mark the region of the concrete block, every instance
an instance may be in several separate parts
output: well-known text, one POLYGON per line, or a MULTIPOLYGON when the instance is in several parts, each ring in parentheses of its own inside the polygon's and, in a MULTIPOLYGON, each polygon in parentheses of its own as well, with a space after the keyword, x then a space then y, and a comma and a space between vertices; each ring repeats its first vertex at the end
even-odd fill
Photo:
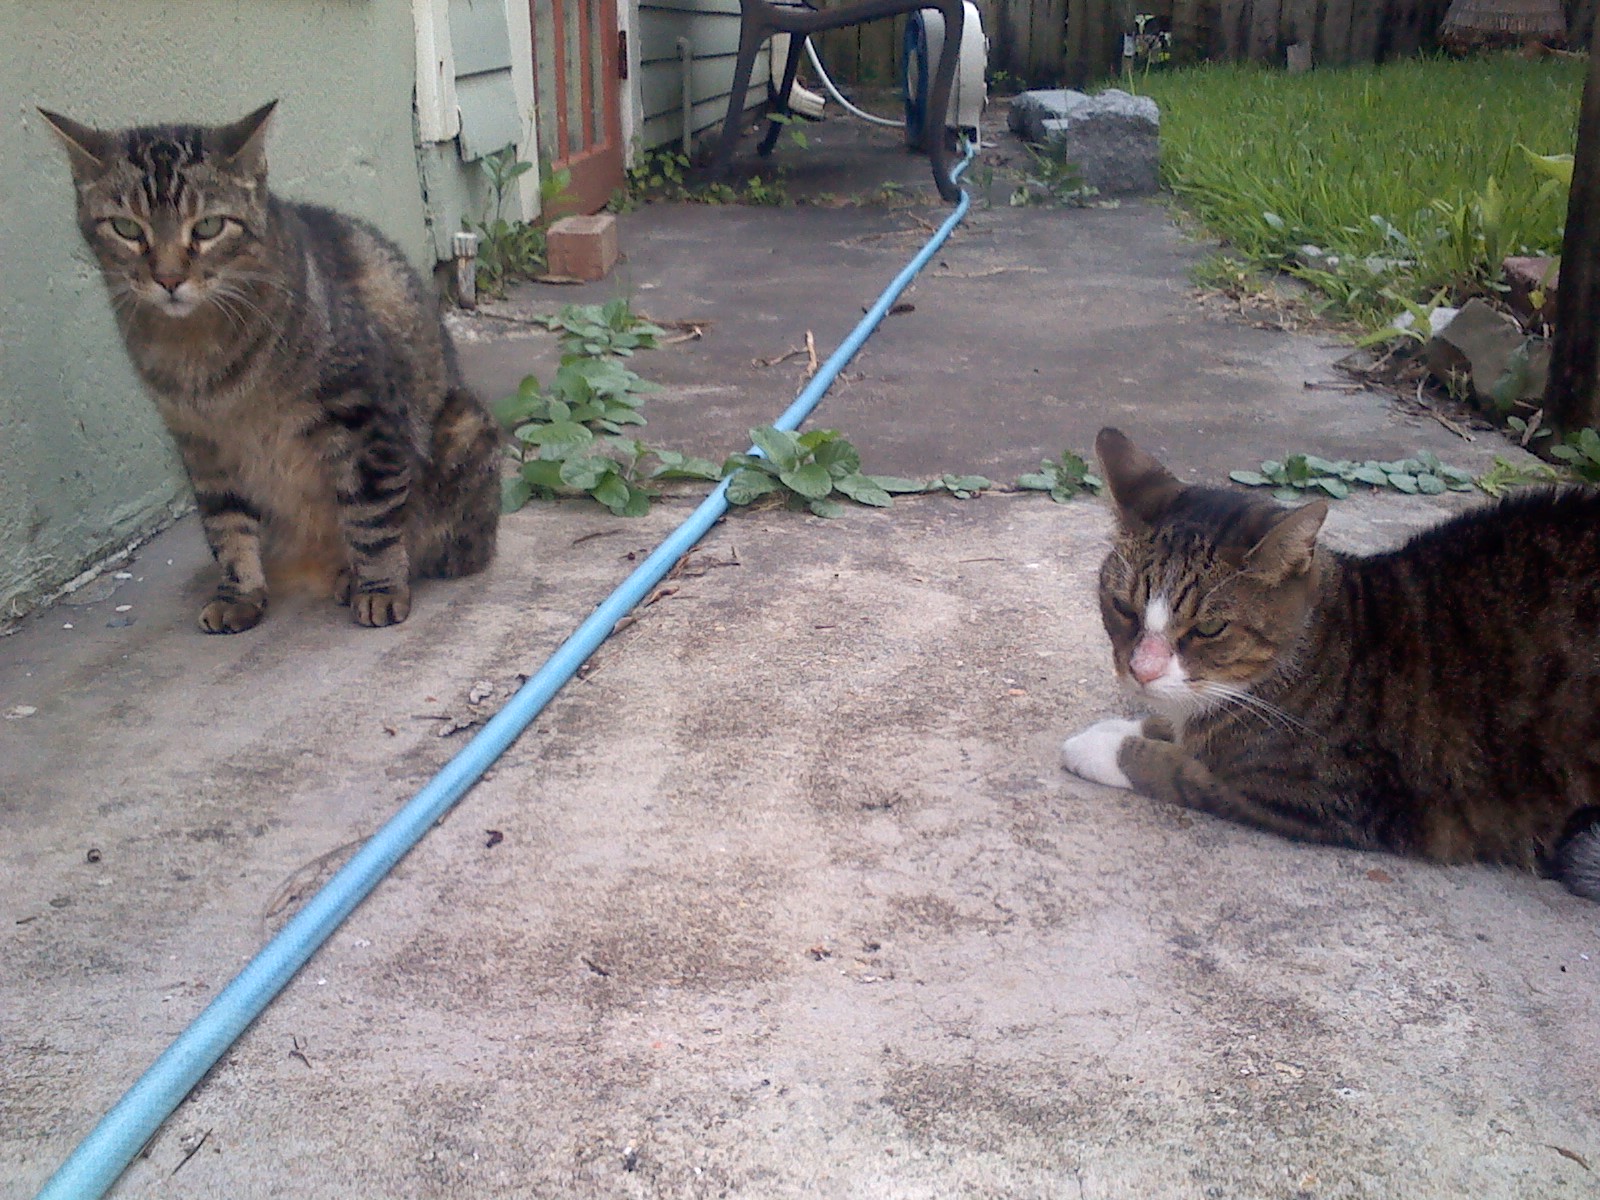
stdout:
POLYGON ((1162 186, 1162 143, 1162 113, 1148 96, 1134 96, 1111 88, 1072 106, 1066 116, 1043 121, 1044 141, 1060 150, 1067 162, 1076 163, 1085 183, 1100 190, 1102 195, 1148 195, 1162 186))
POLYGON ((1425 356, 1431 372, 1442 380, 1456 379, 1469 383, 1474 402, 1487 411, 1506 411, 1516 400, 1538 402, 1545 389, 1550 359, 1550 345, 1548 340, 1526 336, 1516 320, 1499 312, 1480 298, 1472 298, 1426 343, 1425 356))
POLYGON ((1049 89, 1024 92, 1013 98, 1010 107, 1008 120, 1010 129, 1027 141, 1038 143, 1045 140, 1043 121, 1065 119, 1073 109, 1090 99, 1085 93, 1067 89, 1049 89))
POLYGON ((616 263, 620 255, 615 215, 604 213, 594 215, 565 217, 551 224, 547 238, 547 274, 587 281, 603 279, 616 263))
POLYGON ((1048 143, 1079 168, 1086 183, 1106 195, 1152 194, 1159 189, 1159 109, 1153 100, 1112 88, 1092 97, 1073 91, 1027 92, 1012 102, 1012 127, 1028 140, 1048 143))

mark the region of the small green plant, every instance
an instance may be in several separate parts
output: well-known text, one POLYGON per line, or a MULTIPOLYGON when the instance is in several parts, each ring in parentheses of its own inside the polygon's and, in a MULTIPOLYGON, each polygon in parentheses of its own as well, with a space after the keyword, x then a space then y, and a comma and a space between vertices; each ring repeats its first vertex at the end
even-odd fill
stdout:
POLYGON ((756 173, 745 182, 741 197, 745 203, 758 206, 770 206, 777 207, 787 205, 790 201, 786 187, 782 179, 776 176, 769 180, 756 173))
POLYGON ((659 492, 647 485, 655 481, 688 479, 716 481, 720 476, 718 465, 707 460, 649 446, 640 440, 615 435, 596 438, 562 458, 548 457, 549 447, 542 447, 540 457, 525 460, 517 475, 504 480, 501 510, 514 513, 534 497, 551 498, 564 493, 588 494, 620 517, 644 516, 659 492))
POLYGON ((736 190, 728 183, 713 180, 702 183, 688 198, 696 202, 711 205, 724 205, 737 203, 739 198, 736 190))
POLYGON ((1026 81, 1004 69, 995 69, 989 72, 988 83, 988 90, 991 95, 1014 95, 1024 90, 1026 81))
POLYGON ((722 468, 728 481, 727 498, 730 504, 746 505, 766 495, 784 496, 790 507, 806 508, 820 517, 837 517, 844 509, 835 496, 878 508, 891 505, 893 492, 927 491, 925 483, 862 474, 859 451, 836 430, 813 430, 801 435, 768 426, 750 430, 751 441, 760 454, 741 453, 729 456, 722 468))
POLYGON ((1197 263, 1190 271, 1190 280, 1202 290, 1219 292, 1237 298, 1260 295, 1267 289, 1267 282, 1260 269, 1234 256, 1220 252, 1209 255, 1197 263))
MULTIPOLYGON (((612 196, 607 208, 615 212, 628 212, 644 203, 658 200, 715 204, 745 203, 766 206, 784 206, 791 201, 780 175, 769 179, 757 174, 738 187, 715 179, 690 185, 689 176, 692 160, 680 151, 659 147, 640 155, 635 166, 627 169, 624 186, 612 196)), ((787 127, 787 138, 798 147, 809 145, 802 119, 778 113, 771 119, 787 127)))
POLYGON ((1531 421, 1515 415, 1506 417, 1506 425, 1517 437, 1519 446, 1527 447, 1538 439, 1551 437, 1554 430, 1541 425, 1542 410, 1535 413, 1531 421))
POLYGON ((1595 429, 1587 427, 1567 435, 1564 444, 1551 447, 1550 454, 1566 465, 1567 469, 1578 479, 1588 484, 1600 484, 1600 434, 1595 429))
POLYGON ((1364 348, 1397 340, 1403 340, 1423 344, 1429 341, 1433 332, 1433 312, 1445 304, 1446 294, 1443 289, 1435 293, 1426 304, 1419 304, 1389 289, 1383 289, 1382 295, 1397 305, 1403 314, 1394 321, 1356 340, 1355 346, 1364 348))
POLYGON ((635 350, 657 348, 657 336, 664 334, 665 330, 634 314, 626 299, 619 297, 604 304, 564 305, 557 313, 534 318, 535 322, 562 333, 561 346, 564 357, 631 356, 635 350))
POLYGON ((1515 463, 1497 454, 1493 466, 1476 479, 1476 486, 1489 495, 1497 498, 1516 488, 1534 485, 1546 485, 1561 482, 1560 472, 1546 464, 1536 462, 1531 464, 1515 463))
POLYGON ((535 376, 526 376, 518 390, 495 405, 496 415, 512 432, 519 471, 503 483, 502 511, 515 512, 535 496, 548 497, 564 492, 588 493, 620 516, 643 515, 655 493, 645 481, 676 476, 677 471, 715 479, 718 475, 715 464, 652 451, 642 443, 623 434, 624 427, 646 424, 638 408, 642 396, 656 387, 610 357, 565 356, 549 386, 542 386, 535 376), (645 472, 642 463, 653 452, 659 464, 656 470, 645 472))
POLYGON ((1574 171, 1574 154, 1539 155, 1520 142, 1519 147, 1535 169, 1555 182, 1563 193, 1571 187, 1574 171))
MULTIPOLYGON (((488 177, 493 199, 490 210, 476 228, 480 240, 477 262, 477 286, 488 295, 501 294, 508 280, 535 275, 546 262, 546 235, 543 227, 525 222, 506 220, 504 216, 505 199, 515 181, 534 167, 534 163, 519 159, 515 145, 508 146, 479 160, 481 168, 488 177)), ((547 173, 540 185, 546 212, 570 184, 570 171, 547 173)))
POLYGON ((1457 290, 1468 292, 1488 290, 1498 277, 1501 261, 1520 246, 1517 230, 1506 195, 1496 177, 1490 174, 1481 192, 1470 192, 1457 201, 1435 198, 1430 205, 1440 219, 1433 236, 1440 249, 1442 258, 1452 275, 1451 282, 1457 290))
POLYGON ((967 500, 995 487, 995 481, 979 474, 945 474, 915 490, 926 492, 944 490, 957 499, 967 500))
POLYGON ((1042 148, 1024 144, 1032 163, 1009 199, 1012 206, 1049 205, 1064 207, 1084 207, 1098 194, 1098 190, 1085 182, 1080 167, 1066 157, 1059 143, 1048 143, 1042 148))
POLYGON ((1017 481, 1017 486, 1022 489, 1048 492, 1054 502, 1064 504, 1081 495, 1098 493, 1103 486, 1102 480, 1091 472, 1085 459, 1071 450, 1064 450, 1058 460, 1044 460, 1039 472, 1022 475, 1017 481))
POLYGON ((1154 14, 1143 13, 1134 15, 1135 33, 1124 38, 1124 78, 1130 91, 1136 91, 1135 71, 1139 71, 1139 82, 1147 78, 1153 66, 1166 63, 1171 59, 1171 33, 1152 29, 1150 24, 1156 19, 1154 14))
POLYGON ((799 149, 805 149, 809 147, 809 140, 804 128, 806 123, 804 119, 791 114, 773 112, 768 114, 768 121, 784 128, 788 140, 799 149))
POLYGON ((1328 460, 1314 455, 1294 454, 1281 461, 1268 460, 1261 463, 1259 471, 1237 470, 1230 473, 1230 479, 1246 486, 1273 486, 1275 498, 1288 501, 1305 500, 1307 492, 1324 494, 1333 499, 1347 498, 1355 484, 1377 489, 1386 488, 1408 494, 1436 495, 1451 491, 1467 491, 1475 485, 1470 473, 1443 463, 1432 452, 1424 451, 1412 458, 1387 462, 1375 460, 1360 462, 1328 460))
POLYGON ((684 179, 692 163, 688 155, 663 147, 659 147, 638 155, 635 166, 628 168, 625 174, 625 184, 620 197, 613 197, 613 211, 626 211, 648 200, 655 199, 679 200, 688 198, 684 179))

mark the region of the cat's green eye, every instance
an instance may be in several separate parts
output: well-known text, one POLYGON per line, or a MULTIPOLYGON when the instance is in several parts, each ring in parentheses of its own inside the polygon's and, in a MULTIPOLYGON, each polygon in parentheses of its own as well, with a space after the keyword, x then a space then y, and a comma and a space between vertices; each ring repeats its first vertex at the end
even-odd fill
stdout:
POLYGON ((143 226, 137 221, 131 218, 121 216, 110 218, 109 223, 114 233, 121 238, 131 241, 141 241, 144 237, 143 226))
POLYGON ((211 240, 219 236, 224 231, 226 224, 226 219, 220 216, 208 216, 194 223, 191 229, 191 235, 194 240, 199 241, 211 240))
POLYGON ((1228 622, 1218 619, 1209 619, 1196 622, 1191 629, 1196 635, 1202 638, 1213 638, 1218 636, 1227 628, 1228 622))

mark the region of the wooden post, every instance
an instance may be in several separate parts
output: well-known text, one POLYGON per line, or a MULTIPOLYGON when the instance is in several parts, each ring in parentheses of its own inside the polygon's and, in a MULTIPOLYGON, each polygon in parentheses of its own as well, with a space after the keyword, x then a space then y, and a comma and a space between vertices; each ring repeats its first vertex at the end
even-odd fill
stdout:
POLYGON ((1067 12, 1065 58, 1063 66, 1064 83, 1067 88, 1082 89, 1091 80, 1090 49, 1098 29, 1097 17, 1101 6, 1099 0, 1068 0, 1067 12))
POLYGON ((1600 46, 1593 32, 1600 32, 1599 16, 1591 36, 1589 62, 1579 116, 1573 174, 1562 253, 1551 364, 1545 396, 1546 418, 1563 432, 1600 424, 1600 46))

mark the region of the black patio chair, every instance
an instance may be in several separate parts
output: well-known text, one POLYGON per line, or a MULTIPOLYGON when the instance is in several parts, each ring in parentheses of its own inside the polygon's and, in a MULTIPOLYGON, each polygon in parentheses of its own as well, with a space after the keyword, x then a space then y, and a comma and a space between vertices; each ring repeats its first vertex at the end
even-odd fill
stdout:
MULTIPOLYGON (((943 13, 945 33, 941 55, 928 95, 924 140, 940 195, 950 203, 958 200, 961 192, 951 177, 951 149, 944 125, 959 56, 964 17, 963 0, 857 0, 832 8, 818 9, 804 3, 774 3, 769 0, 741 0, 740 43, 728 109, 711 167, 714 177, 727 173, 741 134, 745 101, 755 59, 764 41, 777 32, 791 37, 782 83, 774 100, 773 114, 789 115, 789 99, 807 39, 815 33, 930 8, 943 13)), ((757 151, 761 156, 769 155, 781 130, 781 122, 772 121, 757 151)))

